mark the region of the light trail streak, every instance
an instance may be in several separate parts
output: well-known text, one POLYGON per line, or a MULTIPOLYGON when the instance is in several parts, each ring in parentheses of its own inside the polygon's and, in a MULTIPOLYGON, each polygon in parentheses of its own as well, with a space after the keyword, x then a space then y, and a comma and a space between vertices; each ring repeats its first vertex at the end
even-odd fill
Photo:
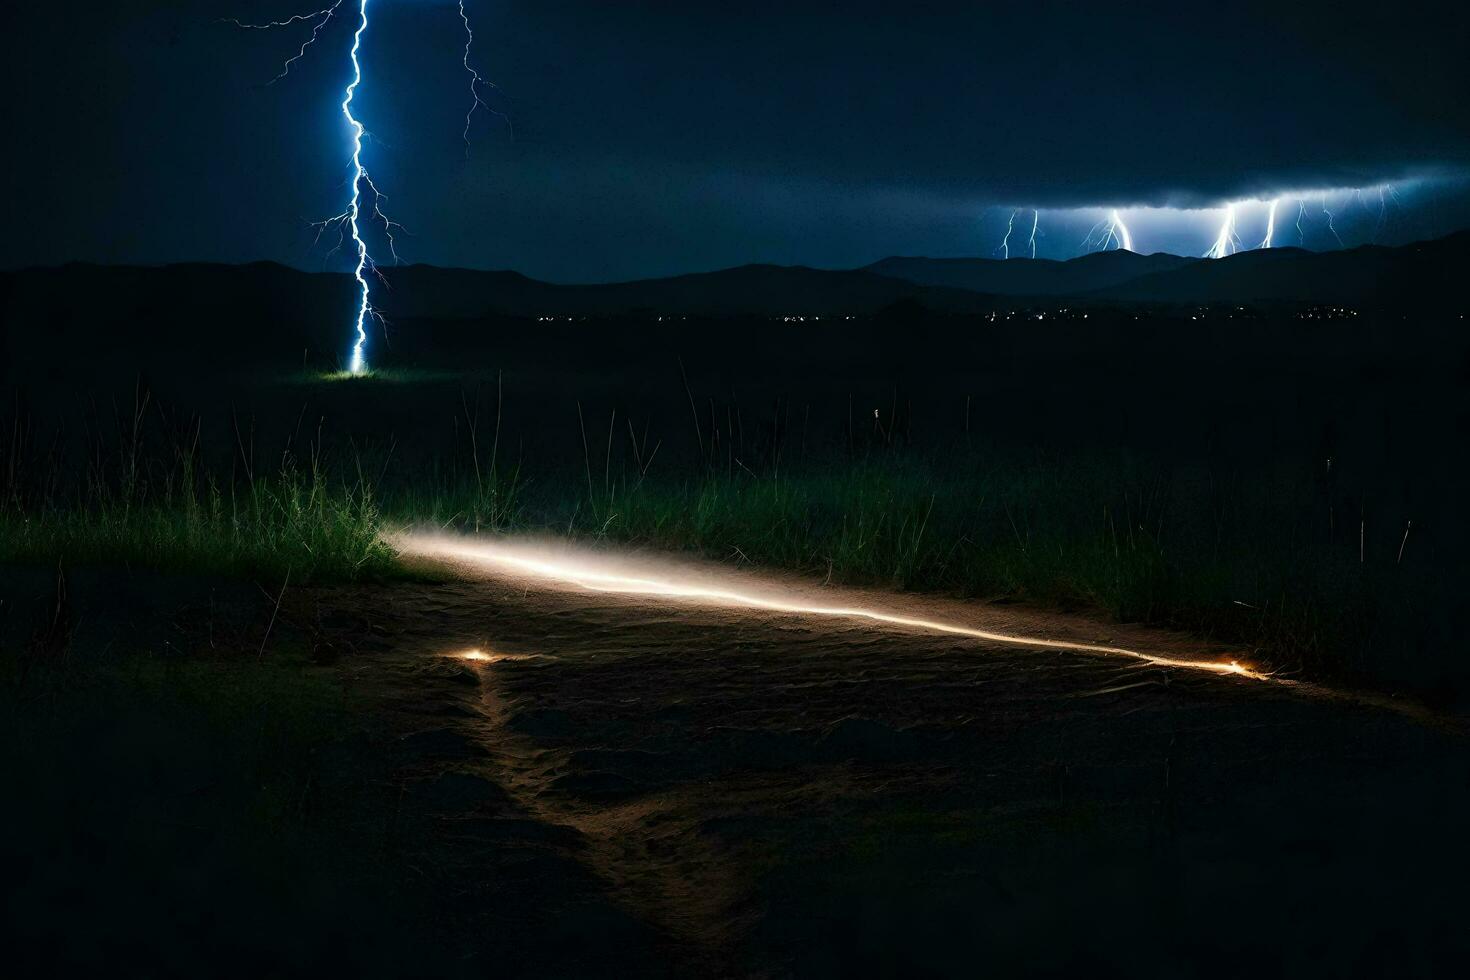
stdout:
POLYGON ((900 615, 860 606, 808 604, 789 594, 764 596, 721 586, 653 577, 649 573, 625 574, 589 559, 544 555, 534 557, 515 553, 506 545, 476 544, 414 534, 399 535, 391 542, 404 553, 438 560, 451 559, 507 573, 599 593, 696 601, 790 614, 869 622, 1034 649, 1059 650, 1132 659, 1153 665, 1265 680, 1271 677, 1234 661, 1204 661, 1161 656, 1122 647, 1043 638, 984 630, 959 624, 900 615))

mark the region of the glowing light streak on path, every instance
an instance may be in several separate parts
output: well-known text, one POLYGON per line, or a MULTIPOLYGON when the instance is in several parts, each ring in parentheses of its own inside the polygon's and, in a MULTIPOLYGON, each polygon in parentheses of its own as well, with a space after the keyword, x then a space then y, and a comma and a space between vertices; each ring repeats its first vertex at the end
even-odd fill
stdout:
POLYGON ((760 596, 721 587, 682 583, 639 575, 626 575, 596 568, 592 561, 551 557, 533 558, 515 554, 491 544, 471 544, 409 534, 396 537, 392 543, 405 553, 427 558, 455 559, 600 593, 706 601, 774 612, 873 622, 942 634, 962 636, 999 644, 1047 650, 1061 650, 1128 658, 1158 666, 1269 680, 1270 675, 1251 670, 1235 661, 1199 661, 1155 655, 1122 647, 1025 636, 984 630, 957 624, 899 615, 859 606, 828 606, 801 603, 792 599, 760 596))

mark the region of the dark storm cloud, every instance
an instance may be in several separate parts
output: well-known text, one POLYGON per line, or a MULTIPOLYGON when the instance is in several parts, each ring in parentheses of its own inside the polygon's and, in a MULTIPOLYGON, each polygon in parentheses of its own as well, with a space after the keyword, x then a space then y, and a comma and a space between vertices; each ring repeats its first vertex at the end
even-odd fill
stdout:
POLYGON ((1465 159, 1465 63, 1451 37, 1464 38, 1464 14, 1336 4, 1233 4, 1210 9, 1178 3, 968 4, 783 3, 729 4, 716 11, 675 4, 563 4, 506 18, 514 38, 507 67, 532 83, 514 91, 534 103, 543 89, 566 101, 547 121, 548 137, 658 152, 693 164, 713 160, 771 174, 798 173, 871 184, 922 186, 954 194, 1046 205, 1101 203, 1202 203, 1274 186, 1349 186, 1465 159), (549 50, 528 39, 542 35, 567 38, 571 46, 549 50), (570 65, 577 84, 563 84, 570 65))
MULTIPOLYGON (((491 101, 514 120, 515 141, 494 117, 478 115, 468 160, 458 139, 468 96, 459 60, 462 39, 455 5, 437 0, 373 0, 360 107, 381 143, 368 147, 369 165, 415 235, 408 256, 446 264, 514 267, 552 278, 616 278, 757 260, 844 264, 895 252, 977 252, 975 218, 992 203, 1051 207, 1142 204, 1196 206, 1283 189, 1362 186, 1429 172, 1458 171, 1470 158, 1464 6, 1245 3, 1210 7, 1172 3, 894 4, 759 0, 742 4, 468 1, 476 27, 475 62, 500 88, 491 101)), ((310 8, 313 3, 124 2, 26 6, 6 33, 6 87, 13 149, 3 167, 19 213, 0 254, 5 265, 79 258, 133 260, 273 258, 311 265, 305 221, 340 207, 345 145, 336 105, 344 75, 346 23, 335 25, 286 81, 261 89, 302 34, 244 34, 216 22, 217 16, 274 17, 310 8)))

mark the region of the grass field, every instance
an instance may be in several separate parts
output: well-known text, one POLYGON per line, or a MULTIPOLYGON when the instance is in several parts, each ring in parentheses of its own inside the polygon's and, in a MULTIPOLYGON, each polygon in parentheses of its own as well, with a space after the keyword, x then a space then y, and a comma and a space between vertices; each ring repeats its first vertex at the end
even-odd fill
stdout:
POLYGON ((733 563, 792 569, 839 582, 1101 611, 1121 621, 1164 624, 1252 647, 1258 660, 1276 670, 1322 678, 1431 687, 1445 680, 1439 664, 1415 660, 1441 627, 1433 612, 1450 604, 1439 579, 1421 558, 1411 527, 1367 530, 1350 512, 1352 495, 1321 473, 1288 470, 1248 480, 1117 454, 1020 453, 965 444, 943 452, 887 447, 782 460, 780 455, 675 460, 633 437, 630 451, 595 450, 584 440, 582 458, 538 472, 505 460, 494 429, 472 433, 455 465, 433 471, 396 467, 390 454, 283 453, 268 472, 242 452, 228 468, 208 468, 188 445, 133 433, 109 452, 94 451, 80 479, 38 463, 10 467, 0 513, 0 562, 62 566, 121 565, 248 577, 274 590, 296 583, 380 579, 407 574, 380 534, 402 526, 428 524, 482 533, 532 530, 698 553, 733 563))

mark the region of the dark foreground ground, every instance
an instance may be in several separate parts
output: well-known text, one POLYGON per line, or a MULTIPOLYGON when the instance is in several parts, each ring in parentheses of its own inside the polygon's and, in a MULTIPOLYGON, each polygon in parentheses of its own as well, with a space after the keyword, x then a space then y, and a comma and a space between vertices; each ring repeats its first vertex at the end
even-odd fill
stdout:
MULTIPOLYGON (((282 975, 346 965, 360 972, 519 976, 817 976, 892 975, 1415 976, 1449 975, 1470 949, 1462 924, 1470 853, 1464 834, 1470 760, 1453 721, 1273 683, 805 616, 597 594, 460 567, 461 582, 295 589, 281 602, 269 661, 298 646, 313 658, 305 673, 332 695, 306 706, 343 731, 283 801, 290 833, 261 842, 221 796, 255 755, 205 756, 207 744, 150 748, 136 719, 95 732, 83 786, 33 797, 34 774, 6 807, 10 946, 26 964, 53 969, 117 964, 174 974, 207 967, 222 950, 253 969, 282 975)), ((909 599, 780 580, 792 594, 1011 631, 1213 659, 1232 655, 1183 637, 995 605, 909 599)), ((175 636, 218 627, 219 641, 254 648, 275 606, 228 593, 175 636)), ((300 678, 247 704, 230 724, 281 723, 281 698, 300 698, 300 678)))
MULTIPOLYGON (((219 529, 280 459, 324 460, 323 487, 371 487, 391 518, 470 525, 495 463, 520 481, 510 526, 666 543, 742 564, 769 529, 768 564, 836 575, 829 540, 866 555, 864 512, 899 529, 891 557, 849 580, 960 592, 975 602, 869 594, 894 608, 1175 653, 1234 655, 1200 640, 1045 612, 1047 578, 1116 584, 1122 619, 1173 622, 1168 609, 1202 609, 1251 655, 1285 636, 1314 655, 1281 658, 1294 672, 1377 692, 1373 704, 1280 685, 835 621, 596 595, 471 573, 341 585, 341 561, 312 577, 311 535, 263 563, 212 564, 209 539, 190 549, 17 557, 0 562, 0 869, 5 973, 813 976, 889 975, 1432 976, 1463 972, 1469 766, 1460 724, 1470 687, 1465 618, 1470 349, 1458 312, 1110 308, 976 317, 889 308, 851 321, 624 316, 549 322, 509 315, 397 321, 369 380, 325 377, 341 339, 340 302, 262 293, 246 275, 231 292, 162 288, 139 301, 67 287, 3 320, 3 530, 15 542, 31 520, 99 510, 110 520, 193 483, 216 516, 160 528, 219 529), (1002 590, 902 574, 934 507, 922 541, 942 565, 965 548, 988 574, 986 544, 1057 566, 1002 590), (1242 608, 1293 620, 1279 631, 1226 630, 1242 608), (1405 712, 1403 690, 1445 714, 1405 712), (134 555, 173 555, 162 572, 134 555), (694 513, 693 530, 658 536, 694 513)), ((1100 611, 1102 595, 1069 590, 1057 604, 1100 611)))

